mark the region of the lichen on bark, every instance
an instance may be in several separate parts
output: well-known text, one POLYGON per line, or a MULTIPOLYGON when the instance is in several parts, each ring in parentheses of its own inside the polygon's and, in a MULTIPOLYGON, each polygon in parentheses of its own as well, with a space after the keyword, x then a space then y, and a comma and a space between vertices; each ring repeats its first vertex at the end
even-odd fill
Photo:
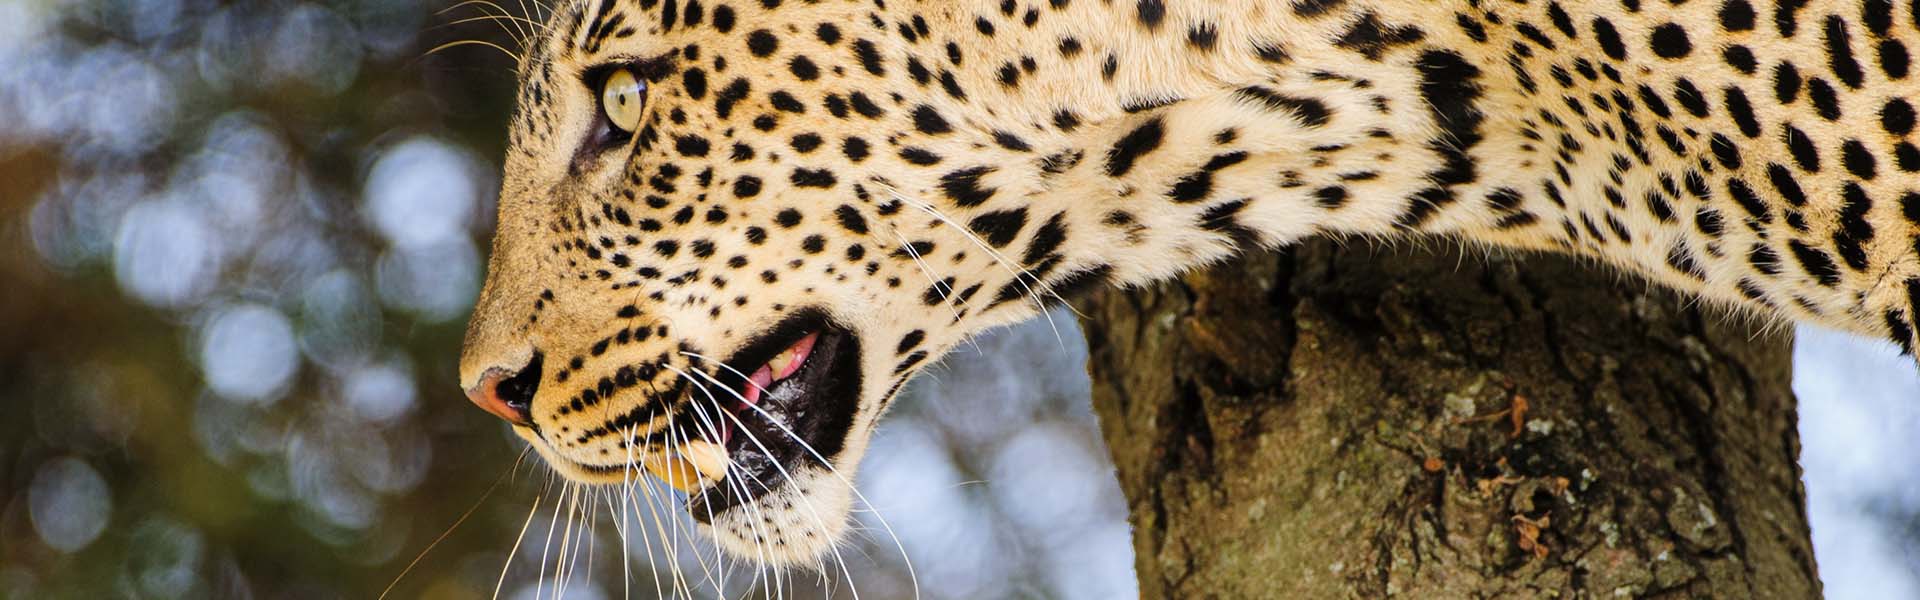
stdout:
POLYGON ((1788 335, 1580 261, 1558 256, 1476 256, 1324 241, 1245 259, 1144 289, 1101 291, 1077 303, 1089 345, 1095 407, 1128 497, 1143 596, 1164 598, 1536 598, 1695 597, 1808 598, 1819 594, 1799 475, 1788 335))

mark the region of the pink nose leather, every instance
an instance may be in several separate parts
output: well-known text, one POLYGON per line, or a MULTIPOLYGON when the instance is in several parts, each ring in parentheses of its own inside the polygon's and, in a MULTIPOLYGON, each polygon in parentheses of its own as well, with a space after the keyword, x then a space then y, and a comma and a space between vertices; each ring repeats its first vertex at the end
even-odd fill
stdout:
POLYGON ((524 408, 514 406, 500 395, 500 383, 506 378, 503 373, 497 370, 490 370, 474 388, 469 389, 465 392, 469 400, 482 409, 511 423, 522 425, 528 424, 529 420, 524 408))

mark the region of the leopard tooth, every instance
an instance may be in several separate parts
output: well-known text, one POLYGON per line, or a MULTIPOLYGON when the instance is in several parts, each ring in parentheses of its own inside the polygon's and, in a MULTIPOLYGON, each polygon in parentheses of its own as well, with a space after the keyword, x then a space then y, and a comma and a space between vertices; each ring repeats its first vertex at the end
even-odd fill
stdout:
POLYGON ((645 469, 668 485, 684 492, 692 493, 699 489, 700 477, 697 469, 692 462, 681 457, 664 454, 651 454, 642 459, 645 469))
POLYGON ((682 445, 680 452, 681 456, 692 464, 699 474, 708 481, 717 482, 724 479, 731 464, 730 458, 726 449, 718 444, 703 440, 695 440, 682 445))
POLYGON ((796 353, 792 348, 788 348, 769 360, 766 364, 777 380, 780 374, 785 373, 787 369, 796 357, 796 353))
POLYGON ((726 450, 721 446, 702 440, 695 440, 682 445, 676 453, 651 453, 643 459, 643 466, 651 473, 669 485, 684 492, 696 492, 707 484, 723 480, 731 463, 726 450))

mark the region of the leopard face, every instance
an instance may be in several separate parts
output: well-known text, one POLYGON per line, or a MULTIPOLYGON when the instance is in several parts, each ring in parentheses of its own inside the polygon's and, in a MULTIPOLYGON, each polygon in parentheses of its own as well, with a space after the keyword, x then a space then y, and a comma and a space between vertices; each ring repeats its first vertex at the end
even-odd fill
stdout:
POLYGON ((564 4, 523 62, 489 273, 466 336, 460 374, 474 402, 504 418, 556 470, 575 481, 614 484, 653 474, 690 493, 689 510, 728 551, 769 564, 813 560, 841 535, 852 503, 851 480, 876 419, 909 376, 969 332, 1033 315, 1038 281, 1018 279, 1001 250, 1028 220, 1024 212, 1005 212, 967 227, 932 206, 924 195, 942 189, 982 195, 923 167, 965 115, 915 95, 946 95, 890 82, 917 67, 876 58, 885 39, 864 36, 866 13, 856 5, 767 8, 755 3, 713 5, 586 0, 564 4))

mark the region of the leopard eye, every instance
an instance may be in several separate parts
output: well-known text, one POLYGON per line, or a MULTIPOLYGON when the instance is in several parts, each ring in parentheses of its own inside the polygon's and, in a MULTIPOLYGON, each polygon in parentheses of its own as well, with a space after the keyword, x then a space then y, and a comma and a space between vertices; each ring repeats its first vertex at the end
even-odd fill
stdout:
POLYGON ((646 86, 627 69, 619 69, 610 74, 602 83, 601 96, 601 108, 610 124, 622 132, 631 134, 639 127, 646 86))

